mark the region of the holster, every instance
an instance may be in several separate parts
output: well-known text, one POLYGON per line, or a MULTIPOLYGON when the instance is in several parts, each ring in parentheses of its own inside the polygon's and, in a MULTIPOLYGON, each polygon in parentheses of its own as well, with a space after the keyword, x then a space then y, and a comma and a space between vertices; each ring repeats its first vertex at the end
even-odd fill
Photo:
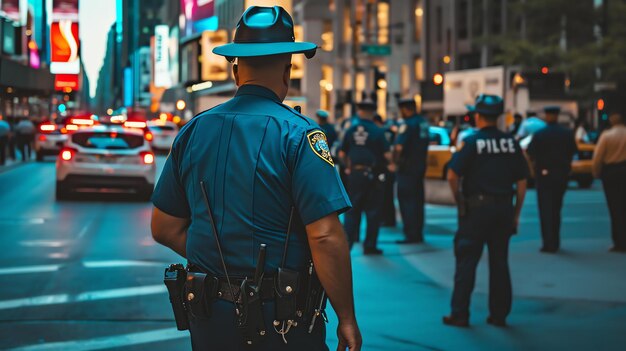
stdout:
POLYGON ((165 269, 164 278, 164 283, 167 288, 175 319, 176 325, 178 330, 185 330, 189 329, 189 322, 184 300, 184 284, 185 286, 187 272, 182 264, 173 264, 165 269))
POLYGON ((321 314, 325 319, 324 311, 326 304, 326 299, 324 290, 311 262, 309 266, 309 270, 306 276, 306 286, 305 309, 302 317, 302 321, 307 324, 308 329, 310 334, 314 327, 317 319, 321 314))
POLYGON ((218 279, 212 275, 200 272, 188 272, 184 288, 184 298, 186 302, 188 311, 193 318, 202 319, 206 319, 210 318, 212 305, 216 297, 218 285, 218 279))
POLYGON ((238 304, 239 312, 237 319, 237 325, 242 335, 244 345, 254 345, 260 342, 262 337, 266 334, 263 315, 263 310, 260 292, 260 286, 248 279, 243 279, 240 289, 240 299, 238 304))
POLYGON ((284 268, 278 268, 275 278, 275 319, 279 321, 296 320, 297 316, 297 301, 296 297, 299 291, 299 280, 300 272, 295 271, 284 268))

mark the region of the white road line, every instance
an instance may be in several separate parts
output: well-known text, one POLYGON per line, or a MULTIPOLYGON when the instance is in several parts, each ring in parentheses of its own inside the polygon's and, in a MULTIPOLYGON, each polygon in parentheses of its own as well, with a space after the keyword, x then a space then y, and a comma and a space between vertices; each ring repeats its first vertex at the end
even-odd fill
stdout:
POLYGON ((93 223, 94 221, 94 219, 91 219, 81 230, 78 234, 77 238, 80 239, 85 235, 93 223))
POLYGON ((0 218, 0 224, 14 225, 35 224, 44 224, 45 220, 44 218, 0 218))
POLYGON ((24 240, 26 241, 21 241, 18 243, 22 246, 29 247, 48 247, 55 248, 67 246, 72 242, 69 240, 24 240))
POLYGON ((91 291, 73 295, 66 294, 46 295, 17 299, 0 301, 0 310, 16 308, 39 306, 70 303, 120 298, 132 296, 139 296, 157 294, 163 293, 167 291, 165 285, 159 284, 139 287, 112 289, 91 291))
POLYGON ((40 265, 36 266, 26 266, 18 267, 4 268, 0 268, 0 275, 20 274, 27 273, 35 273, 50 272, 59 270, 60 265, 40 265))
POLYGON ((169 328, 143 332, 141 332, 89 339, 68 341, 34 345, 26 346, 12 349, 9 351, 42 351, 53 350, 76 351, 83 351, 98 350, 129 346, 162 341, 184 338, 190 337, 188 333, 179 331, 175 328, 169 328))
POLYGON ((138 267, 154 267, 156 266, 165 268, 167 265, 166 263, 158 262, 153 262, 133 260, 107 260, 103 261, 83 261, 83 266, 87 268, 106 268, 129 267, 133 266, 138 267))

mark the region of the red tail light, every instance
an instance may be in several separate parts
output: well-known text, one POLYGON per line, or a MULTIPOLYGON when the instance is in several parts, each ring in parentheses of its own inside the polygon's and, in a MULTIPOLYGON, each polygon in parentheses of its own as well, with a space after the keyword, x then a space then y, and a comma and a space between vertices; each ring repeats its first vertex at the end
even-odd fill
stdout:
POLYGON ((154 137, 152 132, 148 132, 150 131, 144 133, 144 136, 147 141, 152 141, 154 137))
POLYGON ((72 160, 75 154, 76 150, 71 148, 65 148, 61 150, 60 155, 61 160, 65 161, 69 161, 72 160))
POLYGON ((39 141, 46 141, 47 137, 44 135, 40 135, 39 137, 39 141))
POLYGON ((149 164, 153 164, 155 160, 154 154, 150 152, 143 152, 140 154, 143 163, 149 165, 149 164))

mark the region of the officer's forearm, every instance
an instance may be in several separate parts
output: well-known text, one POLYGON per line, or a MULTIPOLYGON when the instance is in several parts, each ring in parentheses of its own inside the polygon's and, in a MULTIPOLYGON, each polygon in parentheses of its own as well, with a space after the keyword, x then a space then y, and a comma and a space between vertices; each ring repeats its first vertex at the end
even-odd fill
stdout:
POLYGON ((459 189, 459 178, 458 176, 453 170, 449 169, 447 175, 447 179, 454 199, 457 204, 459 201, 460 196, 459 189))
POLYGON ((402 152, 402 145, 396 145, 393 149, 393 161, 394 163, 398 163, 402 152))
POLYGON ((152 235, 155 241, 171 249, 186 259, 186 249, 187 229, 189 224, 189 220, 168 215, 155 207, 152 214, 151 227, 152 235))
POLYGON ((338 317, 341 322, 350 322, 355 320, 351 264, 348 244, 341 224, 336 214, 332 214, 306 226, 307 233, 315 268, 319 278, 323 286, 338 317))
POLYGON ((520 216, 523 205, 525 198, 526 191, 527 185, 527 181, 528 180, 524 179, 517 182, 516 193, 515 212, 515 216, 518 217, 520 216))

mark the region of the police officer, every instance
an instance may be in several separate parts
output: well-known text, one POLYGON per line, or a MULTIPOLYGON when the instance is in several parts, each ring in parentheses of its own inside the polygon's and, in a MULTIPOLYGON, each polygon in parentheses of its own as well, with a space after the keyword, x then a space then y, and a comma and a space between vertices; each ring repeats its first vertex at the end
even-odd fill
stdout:
POLYGON ((334 150, 335 145, 338 139, 338 136, 335 125, 332 123, 328 122, 329 115, 327 111, 321 109, 316 111, 316 115, 319 125, 325 134, 327 138, 328 144, 331 150, 334 150))
POLYGON ((578 151, 573 132, 557 123, 560 110, 559 106, 548 106, 544 108, 546 126, 537 131, 528 147, 527 152, 533 162, 536 184, 538 205, 539 209, 543 244, 540 252, 549 253, 556 253, 560 247, 560 235, 561 211, 564 195, 566 190, 573 156, 578 151))
MULTIPOLYGON (((233 71, 238 89, 234 98, 193 118, 181 131, 173 144, 153 196, 152 234, 155 240, 187 258, 192 266, 219 279, 219 291, 215 300, 209 299, 211 313, 189 314, 189 325, 193 350, 326 350, 324 323, 318 318, 310 334, 307 325, 292 325, 288 329, 274 325, 276 291, 271 279, 281 269, 295 272, 308 271, 310 258, 339 319, 338 333, 339 349, 360 350, 361 339, 354 313, 349 248, 337 215, 351 208, 350 202, 333 165, 325 134, 317 124, 282 103, 290 84, 291 54, 304 54, 310 59, 317 49, 314 43, 294 42, 293 19, 282 7, 252 7, 246 10, 238 24, 233 43, 214 48, 214 53, 236 61, 233 71), (257 268, 264 272, 259 284, 262 301, 262 318, 245 323, 261 323, 260 343, 244 346, 241 328, 236 327, 236 318, 245 312, 233 306, 244 301, 238 287, 254 275, 257 268), (267 244, 265 265, 258 266, 261 248, 260 244, 267 244), (286 241, 290 226, 290 241, 286 241)), ((204 296, 186 295, 191 304, 204 296)), ((298 288, 287 286, 287 293, 298 288)))
POLYGON ((452 314, 443 318, 444 324, 455 326, 468 326, 470 298, 474 287, 476 268, 486 243, 489 253, 489 309, 490 315, 486 322, 498 326, 506 326, 506 318, 510 311, 512 298, 510 277, 508 263, 508 248, 510 236, 516 232, 520 214, 525 195, 528 172, 527 163, 519 146, 512 136, 497 129, 497 121, 503 110, 503 102, 500 97, 492 95, 480 95, 470 109, 474 114, 479 131, 465 139, 464 144, 459 152, 455 153, 449 165, 448 181, 459 208, 459 227, 454 240, 454 249, 456 260, 456 270, 454 278, 454 287, 451 304, 452 314), (516 193, 514 206, 512 197, 516 193))
POLYGON ((383 193, 384 171, 380 171, 385 164, 385 160, 390 161, 391 157, 390 147, 385 137, 383 130, 376 126, 373 120, 376 109, 375 103, 370 100, 363 100, 357 106, 357 111, 359 118, 359 122, 348 129, 345 135, 340 151, 340 157, 344 159, 347 166, 346 171, 348 178, 348 191, 353 207, 345 216, 345 228, 351 245, 358 239, 362 212, 365 211, 367 220, 366 238, 364 242, 364 255, 379 255, 384 252, 377 247, 377 241, 380 225, 381 203, 383 193))
MULTIPOLYGON (((380 218, 381 222, 381 226, 388 227, 396 227, 396 211, 394 201, 395 172, 389 170, 389 166, 387 162, 384 168, 380 170, 383 171, 385 176, 383 187, 383 195, 381 207, 381 214, 380 218)), ((384 131, 385 137, 389 145, 393 145, 395 138, 395 133, 397 129, 394 121, 389 118, 385 122, 380 115, 376 114, 374 118, 375 124, 384 131)))
POLYGON ((414 99, 403 99, 398 102, 403 121, 398 130, 398 135, 394 147, 394 159, 397 165, 398 198, 404 229, 405 238, 397 242, 402 244, 419 243, 423 242, 424 212, 425 195, 424 190, 424 180, 429 139, 429 124, 424 118, 417 114, 416 105, 414 99))

